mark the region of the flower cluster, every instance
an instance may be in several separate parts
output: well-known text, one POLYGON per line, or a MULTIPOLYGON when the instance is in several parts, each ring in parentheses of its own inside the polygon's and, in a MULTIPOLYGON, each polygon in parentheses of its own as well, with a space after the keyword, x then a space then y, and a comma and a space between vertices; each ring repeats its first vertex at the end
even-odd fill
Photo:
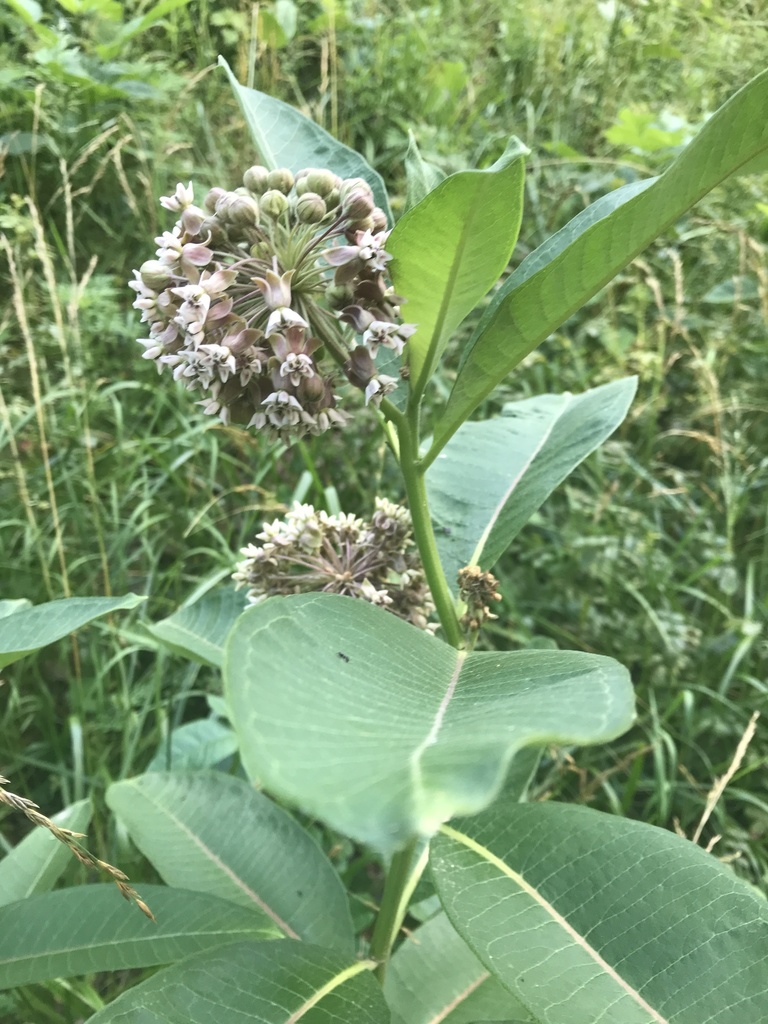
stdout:
POLYGON ((434 609, 418 555, 411 537, 411 521, 408 509, 381 498, 376 498, 374 515, 367 521, 350 514, 329 515, 323 511, 316 511, 312 505, 296 503, 284 518, 265 524, 257 539, 263 542, 260 546, 252 544, 241 550, 243 558, 233 576, 239 586, 247 586, 249 602, 257 603, 269 596, 322 591, 357 597, 383 607, 420 628, 429 630, 428 619, 434 609))
POLYGON ((466 611, 461 621, 462 626, 470 632, 475 632, 480 629, 485 621, 499 618, 490 611, 490 603, 501 601, 502 597, 498 590, 499 582, 495 576, 489 572, 484 572, 477 566, 468 566, 460 570, 458 574, 459 595, 461 599, 467 606, 466 611))
POLYGON ((375 204, 370 186, 362 179, 344 179, 325 169, 305 169, 295 176, 288 170, 253 166, 243 174, 243 185, 233 191, 211 188, 200 207, 194 205, 193 186, 178 185, 174 194, 160 199, 161 205, 180 216, 175 226, 158 237, 156 257, 142 264, 130 285, 138 293, 134 304, 149 327, 143 354, 201 396, 203 412, 230 422, 272 431, 285 439, 323 432, 346 421, 335 392, 339 370, 374 403, 396 386, 396 379, 378 373, 374 360, 380 345, 399 353, 416 326, 399 323, 399 300, 386 282, 386 216, 375 204))

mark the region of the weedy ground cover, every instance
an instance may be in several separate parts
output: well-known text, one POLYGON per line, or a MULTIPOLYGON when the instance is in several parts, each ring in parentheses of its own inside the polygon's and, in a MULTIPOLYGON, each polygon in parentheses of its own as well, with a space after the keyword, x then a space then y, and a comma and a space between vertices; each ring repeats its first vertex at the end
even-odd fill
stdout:
MULTIPOLYGON (((401 497, 400 483, 373 418, 356 418, 354 431, 286 445, 202 420, 183 393, 162 387, 135 357, 135 322, 122 281, 147 255, 147 240, 167 226, 155 198, 190 176, 202 187, 234 179, 229 169, 243 166, 244 128, 219 73, 203 72, 220 49, 245 81, 254 51, 260 56, 252 84, 302 106, 386 174, 397 213, 404 208, 406 127, 414 127, 424 157, 447 172, 494 162, 512 129, 530 146, 523 225, 511 267, 598 196, 663 169, 711 111, 759 68, 759 19, 740 3, 692 20, 687 5, 607 10, 553 4, 546 17, 505 4, 466 24, 466 6, 300 5, 265 7, 257 37, 248 12, 182 4, 111 52, 103 37, 105 11, 30 22, 5 11, 7 65, 2 97, 5 132, 2 220, 8 301, 2 312, 3 381, 0 422, 8 455, 2 481, 3 596, 40 602, 68 595, 148 593, 151 599, 135 618, 114 617, 5 671, 1 771, 45 809, 96 798, 90 848, 140 878, 153 878, 116 833, 102 805, 106 787, 145 770, 180 724, 207 716, 219 674, 206 664, 186 663, 144 628, 229 576, 241 546, 295 500, 369 516, 372 493, 401 497)), ((579 391, 638 372, 640 392, 626 423, 537 513, 496 569, 503 597, 478 644, 481 650, 578 650, 616 657, 631 669, 641 712, 634 730, 600 749, 548 749, 533 783, 533 796, 579 802, 694 835, 714 779, 726 772, 753 711, 765 706, 765 327, 767 307, 764 177, 730 182, 701 202, 536 350, 480 408, 481 418, 541 392, 579 391)), ((703 835, 747 879, 765 885, 764 739, 759 728, 703 835)), ((98 1010, 104 988, 69 982, 18 991, 19 1019, 60 1020, 98 1010)), ((379 861, 316 826, 359 899, 355 923, 363 930, 381 893, 379 861)), ((430 383, 426 401, 438 409, 452 390, 472 319, 451 342, 430 383)), ((8 816, 1 841, 10 849, 26 826, 8 816)), ((135 12, 112 4, 110 16, 125 24, 135 12)))

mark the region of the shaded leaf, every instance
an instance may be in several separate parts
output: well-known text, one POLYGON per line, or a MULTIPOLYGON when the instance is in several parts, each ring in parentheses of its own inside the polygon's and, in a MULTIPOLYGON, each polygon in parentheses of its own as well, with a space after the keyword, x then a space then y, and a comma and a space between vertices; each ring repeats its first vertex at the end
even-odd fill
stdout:
POLYGON ((118 610, 132 609, 143 602, 146 598, 130 594, 120 598, 67 598, 32 607, 24 608, 0 619, 0 669, 5 666, 73 632, 94 619, 118 610))
POLYGON ((150 633, 174 652, 215 668, 221 668, 225 640, 236 619, 247 606, 246 592, 232 587, 221 587, 207 592, 192 604, 183 606, 167 618, 147 626, 150 633))
POLYGON ((490 570, 531 516, 579 463, 598 447, 622 423, 637 388, 635 377, 616 381, 577 395, 542 395, 505 405, 503 416, 484 421, 464 423, 427 472, 426 480, 438 547, 448 582, 455 588, 458 569, 471 564, 490 570))
POLYGON ((651 242, 716 185, 735 172, 753 167, 758 158, 768 150, 768 72, 763 72, 730 98, 712 117, 663 174, 649 181, 628 185, 590 207, 528 257, 500 289, 485 312, 465 351, 465 358, 444 412, 435 429, 433 447, 438 451, 470 413, 525 356, 574 313, 651 242))
POLYGON ((56 978, 164 964, 244 938, 256 939, 275 938, 280 934, 265 915, 205 894, 142 884, 141 895, 156 916, 156 924, 144 916, 138 908, 123 901, 113 884, 78 886, 37 895, 0 908, 0 990, 56 978))
POLYGON ((226 61, 220 55, 218 64, 224 68, 243 112, 255 146, 263 164, 269 168, 286 167, 293 172, 309 167, 327 168, 344 178, 362 177, 371 185, 376 203, 387 215, 390 225, 392 220, 387 194, 382 178, 358 153, 338 141, 324 129, 291 106, 264 93, 240 85, 226 61))
POLYGON ((605 741, 628 729, 633 717, 632 693, 626 669, 610 659, 576 652, 542 651, 465 653, 365 602, 327 593, 273 598, 248 610, 238 621, 227 643, 224 670, 226 695, 246 772, 278 797, 296 804, 348 835, 389 853, 415 834, 428 835, 454 814, 479 811, 499 793, 512 755, 521 747, 549 742, 585 743, 605 741))
POLYGON ((266 914, 286 937, 300 938, 350 954, 354 953, 354 938, 346 893, 339 878, 315 841, 284 811, 243 780, 219 773, 203 772, 151 773, 111 785, 106 795, 109 806, 125 824, 133 840, 168 885, 205 892, 266 914))
POLYGON ((231 760, 233 755, 237 752, 237 738, 229 725, 213 717, 186 723, 173 730, 168 737, 168 742, 162 743, 146 769, 149 772, 159 772, 171 770, 197 770, 213 768, 231 760))
MULTIPOLYGON (((73 858, 69 849, 59 841, 45 828, 35 827, 0 862, 0 906, 25 898, 34 893, 48 892, 73 858)), ((58 826, 82 833, 90 822, 92 809, 90 800, 83 800, 71 805, 52 817, 52 821, 58 826)))
POLYGON ((626 1024, 722 1024, 768 1019, 768 903, 718 861, 691 843, 659 828, 574 805, 503 803, 474 818, 446 828, 432 842, 431 865, 438 892, 451 921, 486 966, 526 1005, 540 1024, 593 1024, 598 1021, 626 1024))

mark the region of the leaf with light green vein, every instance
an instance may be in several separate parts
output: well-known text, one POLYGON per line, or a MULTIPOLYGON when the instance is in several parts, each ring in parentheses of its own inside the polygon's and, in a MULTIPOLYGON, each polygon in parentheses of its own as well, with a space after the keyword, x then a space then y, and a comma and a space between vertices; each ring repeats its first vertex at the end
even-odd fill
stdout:
POLYGON ((0 619, 0 669, 41 648, 73 632, 95 619, 114 611, 131 609, 142 603, 146 598, 132 594, 119 598, 66 598, 19 610, 0 619))
MULTIPOLYGON (((65 845, 55 839, 48 829, 36 827, 9 852, 0 862, 0 906, 22 899, 34 893, 46 892, 51 889, 61 874, 72 861, 72 854, 65 845)), ((90 800, 84 800, 71 805, 52 817, 52 821, 59 826, 77 832, 85 830, 90 822, 92 809, 90 800)))
POLYGON ((209 769, 219 766, 223 763, 230 764, 237 751, 237 738, 229 725, 213 717, 186 723, 172 730, 166 742, 161 743, 152 759, 145 769, 149 772, 159 772, 171 770, 194 770, 209 769))
POLYGON ((623 420, 635 394, 637 378, 624 378, 578 395, 542 395, 506 405, 500 418, 464 423, 426 473, 426 482, 439 552, 448 582, 455 587, 458 570, 466 565, 478 565, 485 570, 490 570, 531 516, 569 473, 616 429, 623 420))
POLYGON ((371 973, 372 961, 350 963, 349 959, 314 946, 294 942, 274 943, 240 942, 206 955, 202 954, 165 970, 127 992, 89 1019, 89 1024, 249 1024, 389 1024, 390 1018, 381 990, 371 973))
POLYGON ((206 894, 150 885, 141 885, 141 895, 155 915, 157 923, 150 921, 135 907, 124 902, 113 884, 80 886, 32 896, 0 908, 0 990, 56 978, 171 963, 192 954, 243 939, 278 938, 281 934, 267 915, 206 894))
POLYGON ((453 814, 478 812, 500 792, 511 758, 520 747, 549 743, 600 743, 619 735, 633 723, 633 699, 627 671, 612 659, 576 652, 540 651, 463 653, 392 615, 363 601, 328 593, 272 598, 248 610, 237 622, 227 644, 224 667, 225 691, 246 772, 276 796, 297 805, 347 835, 390 853, 414 835, 429 835, 453 814))
POLYGON ((446 826, 432 842, 430 865, 441 900, 454 926, 492 973, 510 989, 542 1024, 735 1024, 768 1019, 768 903, 716 859, 691 843, 661 829, 576 805, 501 803, 472 819, 446 826))
POLYGON ((114 784, 107 791, 107 804, 126 825, 132 839, 169 885, 208 893, 266 913, 284 934, 352 954, 355 944, 347 896, 339 878, 314 839, 285 812, 243 780, 215 772, 151 773, 114 784))
POLYGON ((174 652, 215 668, 221 668, 225 639, 235 621, 247 606, 246 592, 230 586, 217 588, 207 592, 192 604, 183 606, 166 619, 146 626, 149 632, 174 652))
POLYGON ((219 55, 219 66, 224 68, 243 112, 256 149, 263 164, 269 168, 286 167, 295 172, 308 167, 327 168, 343 178, 361 177, 368 182, 373 190, 376 204, 386 213, 390 225, 392 218, 385 186, 381 177, 358 153, 338 141, 324 129, 306 117, 293 107, 262 92, 240 85, 225 59, 219 55))
POLYGON ((420 392, 437 364, 452 332, 471 311, 496 282, 508 262, 519 233, 523 203, 524 157, 530 151, 514 136, 499 160, 489 169, 458 172, 445 179, 400 220, 389 237, 386 250, 394 257, 388 267, 396 292, 408 299, 403 315, 418 326, 408 345, 411 386, 420 392))
POLYGON ((385 978, 384 993, 393 1014, 393 1024, 471 1024, 481 1018, 531 1020, 524 1008, 488 971, 457 933, 444 913, 440 913, 405 939, 389 964, 385 978))
POLYGON ((405 168, 407 185, 406 212, 416 205, 444 180, 446 176, 440 168, 424 160, 420 152, 413 132, 409 130, 409 144, 405 159, 405 168))
POLYGON ((711 118, 665 172, 654 180, 626 186, 590 207, 533 253, 503 285, 485 312, 465 351, 465 358, 446 407, 434 431, 433 451, 438 451, 472 411, 524 357, 553 332, 650 243, 715 186, 768 151, 768 72, 762 73, 729 99, 711 118))

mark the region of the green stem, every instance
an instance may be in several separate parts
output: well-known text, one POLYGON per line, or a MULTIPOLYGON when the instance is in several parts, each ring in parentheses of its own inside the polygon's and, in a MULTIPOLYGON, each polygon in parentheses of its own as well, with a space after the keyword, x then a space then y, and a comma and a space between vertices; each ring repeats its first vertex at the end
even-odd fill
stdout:
POLYGON ((458 619, 454 602, 441 564, 429 510, 424 471, 418 464, 418 446, 417 435, 407 420, 403 419, 397 423, 400 445, 400 467, 402 472, 412 520, 414 536, 419 550, 425 574, 447 642, 457 649, 463 647, 464 638, 458 619))
POLYGON ((427 845, 419 836, 410 841, 404 849, 394 854, 387 875, 378 916, 375 924, 370 947, 370 958, 378 962, 376 973, 379 981, 383 984, 387 964, 394 944, 407 911, 411 896, 426 864, 428 849, 427 845), (421 846, 420 856, 414 866, 414 856, 421 846))

